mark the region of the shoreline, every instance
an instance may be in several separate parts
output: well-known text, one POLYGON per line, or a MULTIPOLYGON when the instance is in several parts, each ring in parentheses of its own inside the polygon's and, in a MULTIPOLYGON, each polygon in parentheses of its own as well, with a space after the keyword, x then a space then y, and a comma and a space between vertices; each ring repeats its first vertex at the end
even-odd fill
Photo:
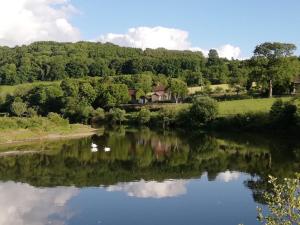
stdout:
POLYGON ((90 130, 89 131, 74 133, 71 132, 70 134, 59 134, 51 133, 40 136, 36 135, 39 137, 26 138, 18 140, 9 140, 4 142, 0 142, 0 146, 19 144, 25 143, 24 144, 33 142, 53 140, 70 139, 74 139, 92 136, 92 135, 96 134, 99 130, 99 129, 90 128, 90 130))

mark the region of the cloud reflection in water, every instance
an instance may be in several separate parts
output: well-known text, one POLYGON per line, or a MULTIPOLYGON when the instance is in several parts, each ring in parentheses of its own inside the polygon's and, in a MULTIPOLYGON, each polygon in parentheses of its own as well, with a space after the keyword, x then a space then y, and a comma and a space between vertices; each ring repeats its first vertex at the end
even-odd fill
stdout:
POLYGON ((64 224, 64 221, 70 216, 70 212, 66 209, 66 205, 69 200, 76 195, 77 195, 79 190, 73 187, 42 188, 37 188, 26 184, 10 182, 0 182, 0 225, 35 225, 54 224, 59 225, 64 224))
POLYGON ((140 180, 139 182, 120 183, 116 185, 112 185, 107 187, 106 190, 110 192, 120 191, 122 192, 126 192, 128 196, 142 198, 155 198, 157 199, 170 197, 174 197, 186 194, 187 190, 185 185, 189 182, 185 180, 169 180, 161 182, 140 180))

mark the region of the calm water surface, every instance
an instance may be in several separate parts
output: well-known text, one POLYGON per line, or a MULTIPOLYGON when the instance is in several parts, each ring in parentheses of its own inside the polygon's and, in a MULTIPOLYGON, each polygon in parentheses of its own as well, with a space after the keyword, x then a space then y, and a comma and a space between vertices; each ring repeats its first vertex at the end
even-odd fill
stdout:
POLYGON ((279 177, 288 177, 300 170, 300 141, 248 136, 242 136, 238 134, 224 135, 210 135, 198 134, 188 135, 178 132, 155 132, 148 129, 130 129, 118 128, 99 131, 99 134, 92 137, 75 140, 56 141, 14 146, 2 146, 0 154, 0 225, 41 225, 45 224, 96 225, 129 225, 138 224, 206 225, 236 225, 242 223, 246 225, 260 224, 256 221, 256 206, 264 203, 260 194, 266 189, 266 178, 269 173, 279 177), (92 143, 98 146, 98 152, 91 151, 92 143), (103 147, 110 147, 110 151, 105 152, 103 147), (20 150, 23 154, 14 154, 20 150), (4 153, 12 150, 11 154, 4 153))

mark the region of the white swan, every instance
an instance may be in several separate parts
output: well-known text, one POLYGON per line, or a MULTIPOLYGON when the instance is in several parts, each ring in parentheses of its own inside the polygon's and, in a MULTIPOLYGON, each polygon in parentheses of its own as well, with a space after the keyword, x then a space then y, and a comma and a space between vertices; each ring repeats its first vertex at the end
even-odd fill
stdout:
POLYGON ((98 152, 98 148, 91 148, 91 152, 98 152))
POLYGON ((112 150, 108 147, 104 147, 104 151, 106 152, 110 152, 112 150))
POLYGON ((91 146, 93 148, 97 148, 99 146, 96 144, 92 143, 91 146))

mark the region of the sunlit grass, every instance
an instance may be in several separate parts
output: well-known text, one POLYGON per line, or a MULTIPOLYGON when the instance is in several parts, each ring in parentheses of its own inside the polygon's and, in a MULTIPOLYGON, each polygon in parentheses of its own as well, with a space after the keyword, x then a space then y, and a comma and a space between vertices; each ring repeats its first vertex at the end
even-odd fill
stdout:
MULTIPOLYGON (((218 106, 219 108, 219 115, 221 116, 225 116, 241 114, 249 113, 254 112, 261 112, 266 113, 270 111, 272 105, 276 100, 278 98, 263 98, 259 99, 254 99, 236 100, 219 102, 218 106)), ((192 104, 183 103, 185 104, 157 104, 154 106, 151 107, 153 108, 166 108, 176 110, 182 110, 187 108, 192 104)), ((283 101, 288 101, 292 99, 291 97, 282 97, 283 101)), ((298 104, 300 105, 300 101, 298 100, 298 104)))
MULTIPOLYGON (((264 98, 262 99, 252 99, 240 100, 228 101, 220 102, 219 105, 219 112, 221 116, 232 115, 248 113, 253 112, 269 112, 273 103, 275 102, 276 98, 264 98)), ((292 99, 289 97, 284 97, 283 100, 287 101, 292 99)))
POLYGON ((37 81, 39 82, 27 83, 16 85, 11 85, 13 86, 7 85, 0 85, 0 97, 4 97, 8 95, 12 95, 16 93, 15 92, 19 91, 23 91, 33 89, 31 88, 41 85, 45 85, 58 84, 61 82, 59 81, 37 81))

